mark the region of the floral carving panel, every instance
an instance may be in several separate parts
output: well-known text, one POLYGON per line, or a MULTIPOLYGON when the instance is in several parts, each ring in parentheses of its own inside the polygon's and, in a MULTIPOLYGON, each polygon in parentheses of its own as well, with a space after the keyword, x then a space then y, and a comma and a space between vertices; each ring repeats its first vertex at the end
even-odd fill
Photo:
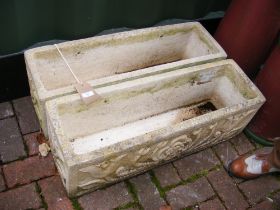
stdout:
POLYGON ((131 150, 126 153, 121 154, 116 157, 109 158, 104 162, 79 169, 78 177, 82 177, 78 181, 78 187, 80 191, 97 188, 103 185, 114 182, 132 176, 149 169, 156 165, 176 158, 185 154, 189 154, 202 149, 218 143, 221 141, 228 139, 239 133, 247 124, 256 111, 255 109, 238 114, 229 116, 229 117, 218 120, 194 130, 188 131, 184 134, 173 139, 166 140, 149 146, 145 145, 140 149, 131 150))

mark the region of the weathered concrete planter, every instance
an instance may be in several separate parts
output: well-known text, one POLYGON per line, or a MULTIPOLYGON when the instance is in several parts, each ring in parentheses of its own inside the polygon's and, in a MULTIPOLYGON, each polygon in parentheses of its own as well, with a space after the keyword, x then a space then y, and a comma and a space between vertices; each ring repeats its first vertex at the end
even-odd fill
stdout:
MULTIPOLYGON (((87 81, 94 87, 99 87, 124 81, 169 71, 179 68, 225 58, 226 54, 223 50, 205 29, 198 23, 187 23, 136 30, 114 34, 67 42, 58 45, 61 50, 76 73, 82 80, 87 81)), ((66 67, 54 46, 45 46, 38 48, 32 49, 25 52, 25 57, 32 97, 35 105, 35 108, 44 132, 47 135, 45 111, 45 102, 49 100, 57 97, 75 92, 73 85, 75 81, 73 77, 66 67)))
POLYGON ((65 96, 46 102, 49 132, 53 154, 64 184, 70 196, 80 195, 85 192, 97 189, 107 184, 119 181, 147 170, 156 165, 169 161, 182 155, 189 154, 230 138, 241 132, 265 100, 261 93, 232 60, 226 60, 185 68, 124 82, 117 84, 95 89, 103 98, 88 106, 84 105, 77 94, 65 96))

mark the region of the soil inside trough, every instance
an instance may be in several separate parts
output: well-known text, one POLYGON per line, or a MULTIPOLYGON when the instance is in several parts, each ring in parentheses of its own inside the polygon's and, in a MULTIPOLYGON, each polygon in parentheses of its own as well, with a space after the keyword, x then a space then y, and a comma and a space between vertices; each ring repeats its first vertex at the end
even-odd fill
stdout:
POLYGON ((217 110, 217 108, 210 102, 212 101, 204 101, 191 106, 187 106, 182 109, 178 114, 177 119, 176 117, 175 123, 178 123, 195 117, 211 112, 217 110))

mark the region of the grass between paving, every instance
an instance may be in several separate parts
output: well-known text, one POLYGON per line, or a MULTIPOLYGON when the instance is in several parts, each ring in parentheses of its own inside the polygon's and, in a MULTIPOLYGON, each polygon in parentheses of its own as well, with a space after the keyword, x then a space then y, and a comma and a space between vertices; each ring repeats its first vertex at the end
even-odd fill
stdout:
POLYGON ((149 172, 151 178, 152 184, 153 182, 156 187, 160 195, 160 197, 164 199, 165 200, 166 200, 166 196, 165 191, 161 186, 159 181, 152 170, 150 171, 149 172))
POLYGON ((127 204, 128 206, 119 207, 121 208, 119 209, 123 209, 131 207, 131 206, 128 205, 135 205, 136 208, 137 206, 140 210, 144 210, 144 209, 141 205, 139 201, 138 195, 137 194, 137 190, 135 186, 130 181, 126 180, 125 183, 127 187, 130 194, 131 194, 134 201, 134 203, 131 203, 127 204))
MULTIPOLYGON (((278 190, 276 190, 268 194, 266 199, 271 199, 273 203, 274 208, 276 209, 280 209, 277 203, 273 202, 274 197, 278 192, 279 194, 280 190, 279 188, 278 190)), ((276 176, 278 180, 280 179, 278 178, 280 177, 276 176)))
MULTIPOLYGON (((164 191, 168 191, 180 185, 185 185, 189 183, 192 183, 201 178, 205 176, 207 176, 207 175, 209 172, 209 170, 203 170, 191 176, 185 180, 182 181, 176 184, 172 185, 170 185, 164 188, 164 191)), ((217 169, 215 168, 214 168, 215 170, 217 169)))
POLYGON ((77 198, 74 198, 70 199, 72 203, 72 205, 75 210, 83 210, 79 203, 77 198))
POLYGON ((194 175, 193 175, 187 179, 180 182, 176 184, 172 185, 166 187, 165 190, 168 191, 178 186, 182 185, 186 185, 186 184, 194 182, 200 178, 202 178, 202 177, 207 175, 208 173, 208 171, 204 170, 200 172, 194 175))
MULTIPOLYGON (((164 188, 161 186, 159 181, 152 170, 150 171, 149 172, 151 179, 152 183, 153 182, 157 189, 160 195, 166 202, 168 205, 168 202, 166 198, 166 192, 181 185, 185 185, 189 183, 192 183, 203 177, 207 176, 209 172, 217 170, 219 170, 222 166, 219 164, 208 170, 203 170, 176 184, 165 187, 164 188)), ((186 207, 188 208, 184 208, 184 210, 191 210, 194 208, 192 207, 186 207)))
POLYGON ((138 204, 134 202, 130 202, 130 203, 124 205, 116 208, 113 210, 124 210, 130 208, 140 208, 139 204, 138 204))
POLYGON ((44 197, 43 197, 41 189, 39 185, 37 185, 39 184, 35 182, 35 189, 36 191, 39 195, 41 197, 42 203, 43 206, 41 206, 45 209, 48 209, 48 206, 46 202, 45 201, 44 197))

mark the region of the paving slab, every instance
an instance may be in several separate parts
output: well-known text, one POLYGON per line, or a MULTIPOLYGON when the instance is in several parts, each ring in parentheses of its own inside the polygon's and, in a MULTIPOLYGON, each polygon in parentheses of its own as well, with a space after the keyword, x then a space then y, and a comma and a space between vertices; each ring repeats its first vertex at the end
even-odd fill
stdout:
POLYGON ((232 161, 238 157, 238 154, 230 142, 231 141, 225 141, 213 147, 213 148, 215 152, 218 156, 222 162, 225 168, 228 168, 228 166, 232 161))
POLYGON ((158 167, 153 170, 156 176, 160 183, 161 187, 165 187, 179 183, 181 180, 176 170, 171 163, 169 163, 162 166, 158 167))
POLYGON ((14 114, 12 106, 10 102, 2 102, 4 103, 0 103, 0 119, 1 119, 13 116, 14 114))
POLYGON ((12 117, 14 118, 9 118, 1 120, 0 121, 0 162, 5 163, 16 160, 18 159, 26 156, 26 152, 25 151, 23 142, 22 137, 19 130, 18 125, 16 118, 12 117))
POLYGON ((30 96, 25 97, 21 98, 20 98, 13 101, 13 104, 18 120, 22 134, 25 134, 35 132, 40 130, 40 127, 39 122, 34 109, 32 101, 30 96))
POLYGON ((145 174, 138 176, 129 180, 134 185, 137 192, 140 203, 144 208, 145 209, 150 210, 159 209, 162 205, 166 204, 164 200, 161 198, 159 192, 156 187, 152 182, 150 177, 149 174, 145 173, 145 174))
POLYGON ((278 207, 277 209, 273 202, 269 201, 270 200, 266 200, 262 202, 249 209, 250 210, 275 210, 279 209, 278 207))
POLYGON ((39 194, 36 192, 36 188, 35 183, 30 183, 32 184, 27 185, 17 188, 4 192, 0 193, 0 209, 3 210, 10 210, 29 209, 35 209, 40 208, 42 204, 41 201, 39 194))
POLYGON ((37 136, 41 133, 37 132, 34 132, 36 133, 31 133, 23 136, 24 141, 27 147, 29 156, 36 155, 39 153, 39 142, 37 140, 37 136))
POLYGON ((208 170, 212 168, 216 165, 220 163, 219 161, 211 149, 207 149, 197 153, 178 160, 173 163, 176 168, 177 169, 179 174, 182 179, 186 179, 193 175, 197 174, 203 170, 208 170))
POLYGON ((80 197, 78 201, 83 209, 86 210, 102 210, 113 209, 126 204, 133 201, 133 200, 127 189, 125 184, 122 182, 117 184, 116 184, 102 190, 98 190, 80 197))
POLYGON ((232 144, 233 144, 239 155, 242 155, 251 151, 255 149, 255 147, 251 142, 245 135, 246 134, 242 133, 234 137, 230 140, 232 144))
POLYGON ((222 169, 221 170, 210 172, 207 177, 209 181, 216 191, 221 199, 224 201, 225 206, 229 209, 245 209, 249 207, 249 206, 242 194, 239 191, 237 187, 227 173, 222 169))
POLYGON ((44 201, 47 203, 48 209, 55 210, 73 210, 73 207, 71 202, 69 198, 68 198, 64 187, 59 176, 52 176, 54 177, 47 178, 39 181, 38 183, 41 189, 42 194, 44 197, 44 201))
POLYGON ((36 180, 56 174, 56 170, 52 155, 50 153, 48 156, 43 158, 44 157, 35 156, 22 160, 13 162, 9 164, 3 166, 3 171, 6 179, 7 185, 9 188, 13 187, 17 185, 21 185, 29 183, 36 180))
POLYGON ((170 205, 172 206, 172 210, 175 210, 184 208, 192 206, 198 202, 202 202, 210 198, 215 195, 215 194, 209 183, 207 182, 206 178, 203 177, 192 183, 186 185, 182 185, 175 188, 166 193, 167 200, 170 205))
POLYGON ((205 201, 207 202, 204 202, 199 205, 199 210, 225 210, 225 208, 221 202, 218 198, 214 198, 216 199, 205 201))
POLYGON ((277 178, 277 177, 270 175, 266 176, 260 177, 259 178, 247 181, 240 184, 239 187, 241 189, 248 199, 248 200, 251 204, 255 204, 264 199, 271 193, 275 191, 280 189, 280 182, 277 178))

